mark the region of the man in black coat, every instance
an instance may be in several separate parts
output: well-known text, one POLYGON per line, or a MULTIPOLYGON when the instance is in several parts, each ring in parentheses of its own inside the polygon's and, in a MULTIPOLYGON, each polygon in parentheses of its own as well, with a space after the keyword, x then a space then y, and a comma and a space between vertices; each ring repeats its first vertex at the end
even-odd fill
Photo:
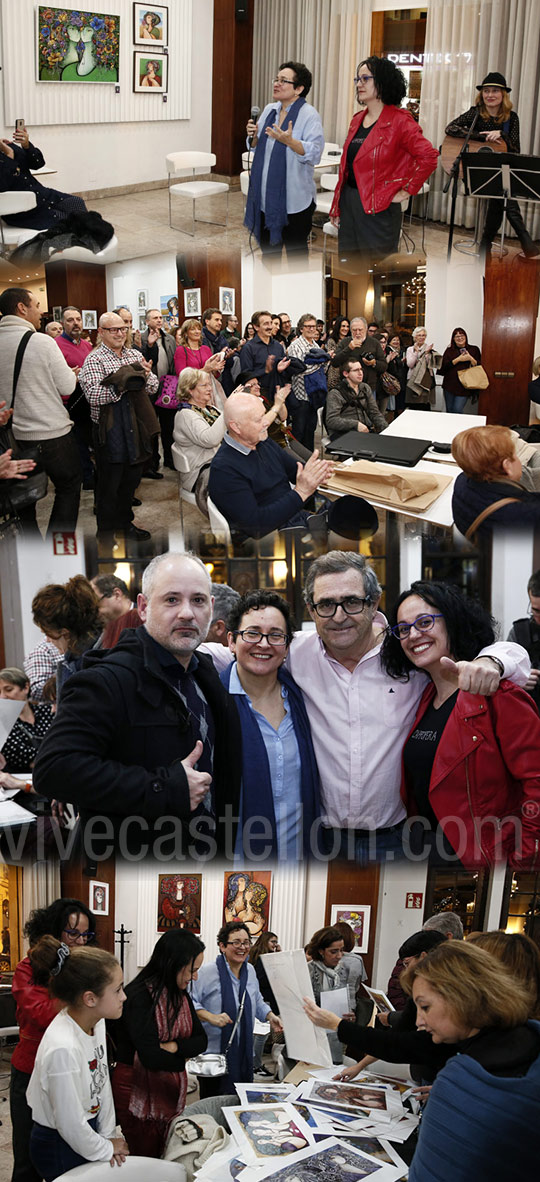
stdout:
POLYGON ((209 632, 213 603, 209 576, 198 556, 172 553, 157 556, 144 571, 138 609, 145 626, 124 634, 115 649, 94 654, 82 671, 72 676, 63 687, 56 720, 41 745, 34 769, 34 783, 39 794, 77 805, 80 812, 85 854, 91 862, 115 851, 132 858, 152 854, 157 857, 212 856, 217 848, 232 857, 235 836, 232 818, 238 816, 242 740, 234 703, 222 686, 209 657, 194 652, 209 632))

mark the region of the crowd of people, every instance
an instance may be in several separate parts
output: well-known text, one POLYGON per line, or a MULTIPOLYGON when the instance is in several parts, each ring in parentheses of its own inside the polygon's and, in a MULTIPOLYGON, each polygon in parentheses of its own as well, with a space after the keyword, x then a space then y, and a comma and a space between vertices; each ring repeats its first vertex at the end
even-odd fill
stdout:
MULTIPOLYGON (((163 1158, 181 1116, 189 1124, 207 1115, 225 1126, 224 1109, 238 1102, 235 1086, 259 1081, 264 1092, 295 1065, 264 964, 281 949, 278 934, 267 929, 255 940, 243 919, 226 920, 217 933, 217 955, 213 961, 197 931, 177 927, 160 936, 146 964, 125 987, 121 964, 96 941, 96 916, 77 898, 61 898, 31 913, 24 929, 30 949, 14 971, 13 988, 20 1034, 12 1059, 10 1092, 15 1180, 19 1182, 51 1182, 65 1171, 88 1162, 108 1161, 121 1166, 129 1155, 163 1158), (267 1024, 264 1033, 254 1035, 255 1021, 267 1024)), ((390 982, 396 1007, 388 1013, 378 1009, 365 989, 367 974, 353 928, 345 921, 316 930, 304 948, 313 994, 303 1002, 309 1020, 326 1030, 338 1081, 351 1081, 378 1058, 408 1065, 422 1113, 420 1127, 400 1150, 415 1179, 502 1178, 508 1162, 531 1163, 535 1154, 540 1052, 540 954, 536 943, 523 933, 473 931, 466 940, 458 913, 440 911, 402 943, 390 982), (321 1006, 322 996, 339 990, 347 996, 331 1011, 321 1006), (440 1141, 449 1106, 455 1123, 440 1141), (452 1168, 438 1171, 442 1155, 452 1168), (525 1119, 524 1137, 516 1134, 525 1119)), ((245 876, 237 891, 244 897, 248 886, 245 876)))
MULTIPOLYGON (((132 313, 123 306, 101 316, 95 345, 84 333, 80 308, 63 308, 60 332, 52 321, 41 331, 43 318, 37 298, 26 289, 13 287, 0 294, 0 414, 0 426, 10 420, 16 454, 8 447, 0 458, 4 516, 9 515, 9 490, 17 488, 16 517, 25 536, 39 538, 35 504, 47 490, 35 491, 34 474, 44 471, 55 488, 47 532, 76 529, 82 489, 93 493, 98 540, 111 547, 120 533, 130 545, 150 540, 150 532, 135 523, 133 510, 144 502, 145 479, 162 480, 161 468, 177 470, 181 487, 194 496, 201 513, 208 515, 208 497, 227 521, 237 542, 298 525, 319 532, 333 528, 339 506, 330 505, 324 494, 335 465, 320 452, 328 435, 333 446, 352 431, 379 433, 405 409, 433 410, 436 399, 436 373, 441 377, 446 410, 460 414, 485 380, 479 347, 469 343, 465 328, 455 327, 448 346, 439 353, 420 324, 410 332, 404 326, 339 315, 328 326, 308 312, 300 316, 294 329, 289 314, 255 311, 241 338, 237 316, 223 317, 216 307, 167 330, 161 310, 148 309, 144 332, 134 331, 132 313), (26 480, 29 495, 20 501, 26 480)), ((456 437, 454 455, 463 472, 456 483, 453 511, 461 532, 488 533, 494 526, 537 521, 539 509, 538 449, 529 444, 525 454, 517 434, 501 427, 475 428, 456 437)), ((363 499, 349 498, 362 523, 363 499)))
POLYGON ((3 749, 2 786, 21 788, 13 773, 32 773, 16 799, 25 806, 36 805, 54 848, 56 817, 62 806, 77 816, 81 852, 92 862, 104 845, 136 856, 164 847, 209 858, 217 851, 238 858, 265 856, 278 861, 344 856, 363 862, 413 856, 464 867, 493 866, 506 856, 517 869, 534 864, 540 835, 538 823, 540 724, 533 696, 538 678, 536 650, 518 621, 509 641, 496 641, 493 619, 486 610, 451 586, 433 582, 414 582, 388 610, 389 620, 379 610, 381 591, 374 569, 354 551, 332 551, 317 557, 308 568, 303 598, 314 630, 295 630, 288 603, 274 591, 239 592, 212 582, 197 555, 166 553, 153 559, 144 571, 137 599, 117 576, 76 577, 38 589, 32 601, 33 619, 45 636, 20 669, 0 671, 0 694, 21 702, 21 714, 3 749))

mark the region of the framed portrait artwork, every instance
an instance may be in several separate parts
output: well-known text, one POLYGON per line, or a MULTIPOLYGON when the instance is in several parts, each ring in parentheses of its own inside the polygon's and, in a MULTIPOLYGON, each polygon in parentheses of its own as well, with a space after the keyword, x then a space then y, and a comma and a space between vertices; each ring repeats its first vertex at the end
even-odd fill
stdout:
POLYGON ((219 311, 225 315, 231 315, 235 314, 235 289, 227 287, 219 287, 219 311))
POLYGON ((37 78, 38 82, 85 83, 117 83, 119 76, 119 41, 120 19, 118 15, 39 5, 37 9, 37 78))
POLYGON ((201 306, 201 288, 186 288, 184 291, 184 317, 200 317, 202 313, 201 306))
POLYGON ((167 331, 173 331, 179 327, 179 312, 178 297, 176 293, 160 296, 160 310, 162 314, 164 323, 163 326, 167 331))
POLYGON ((137 93, 166 93, 168 86, 168 56, 163 53, 151 53, 147 50, 144 51, 134 51, 134 65, 133 90, 137 93))
POLYGON ((94 914, 104 916, 109 916, 109 884, 98 880, 90 880, 89 885, 89 910, 94 914))
POLYGON ((82 309, 83 329, 88 330, 92 330, 97 329, 97 312, 94 310, 88 310, 82 309))
POLYGON ((223 923, 238 921, 244 923, 250 933, 252 940, 256 940, 263 930, 268 930, 270 907, 271 872, 257 870, 224 872, 224 890, 223 923))
POLYGON ((52 319, 61 322, 62 320, 62 306, 53 306, 52 311, 52 319))
POLYGON ((143 332, 146 327, 146 312, 139 311, 138 316, 138 328, 139 332, 143 332))
POLYGON ((133 40, 134 44, 148 46, 154 45, 159 48, 168 44, 168 7, 162 5, 133 3, 133 40))
POLYGON ((356 937, 357 943, 356 951, 367 954, 369 942, 370 916, 371 907, 362 905, 355 906, 335 904, 331 908, 330 924, 333 925, 337 922, 342 921, 347 923, 352 927, 356 937))
POLYGON ((158 876, 158 900, 157 931, 161 933, 174 929, 184 929, 189 930, 195 934, 200 934, 201 920, 201 904, 202 874, 167 874, 158 876))

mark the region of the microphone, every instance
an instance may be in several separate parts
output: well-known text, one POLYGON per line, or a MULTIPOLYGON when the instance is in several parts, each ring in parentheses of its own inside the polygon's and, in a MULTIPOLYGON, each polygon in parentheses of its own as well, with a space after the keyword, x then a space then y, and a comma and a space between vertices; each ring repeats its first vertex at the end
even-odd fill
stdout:
MULTIPOLYGON (((254 105, 251 109, 250 117, 252 121, 256 122, 260 114, 260 107, 254 105)), ((253 141, 253 136, 248 136, 248 144, 251 149, 252 139, 253 141)))

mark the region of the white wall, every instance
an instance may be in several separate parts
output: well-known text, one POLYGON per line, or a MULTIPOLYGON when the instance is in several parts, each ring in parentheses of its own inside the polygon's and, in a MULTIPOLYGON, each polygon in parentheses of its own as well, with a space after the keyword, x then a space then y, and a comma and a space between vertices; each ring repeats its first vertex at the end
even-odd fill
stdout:
POLYGON ((514 620, 524 616, 528 605, 527 583, 533 571, 533 532, 528 530, 514 532, 494 533, 492 560, 492 613, 500 624, 500 638, 505 639, 514 620))
POLYGON ((34 596, 38 589, 48 583, 62 583, 77 574, 85 573, 83 540, 82 535, 77 534, 77 554, 72 556, 54 555, 52 544, 48 539, 41 543, 34 543, 17 538, 4 539, 1 543, 1 564, 0 569, 2 596, 2 611, 7 665, 21 666, 24 658, 43 638, 43 634, 33 625, 31 605, 34 596))
MULTIPOLYGON (((181 120, 118 122, 114 117, 100 122, 88 122, 81 110, 79 97, 70 98, 70 85, 62 91, 64 122, 50 127, 34 123, 29 129, 32 141, 41 149, 49 166, 57 170, 49 181, 51 186, 67 192, 83 192, 144 183, 166 178, 165 157, 168 152, 192 149, 211 151, 213 0, 196 0, 193 6, 191 96, 191 118, 181 120)), ((33 90, 35 83, 34 0, 2 0, 2 13, 15 8, 22 14, 25 33, 25 68, 27 63, 29 83, 33 90)), ((3 89, 8 81, 2 71, 3 86, 0 92, 0 129, 12 113, 3 89)), ((124 28, 132 27, 132 0, 120 0, 119 7, 124 28)), ((16 111, 17 117, 29 118, 25 108, 16 111)), ((174 68, 173 46, 170 45, 170 69, 174 68)), ((153 96, 160 105, 160 114, 163 107, 161 96, 153 96)), ((1 55, 4 62, 6 47, 2 42, 1 55)), ((147 102, 147 97, 138 95, 132 97, 147 102)), ((12 135, 11 121, 5 132, 12 135)), ((126 50, 131 60, 131 47, 126 50)), ((41 83, 40 87, 56 85, 41 83)), ((73 83, 76 93, 81 90, 73 83)))
POLYGON ((169 252, 108 265, 106 269, 107 293, 107 309, 111 309, 126 304, 133 313, 134 327, 137 327, 138 318, 136 298, 138 288, 148 289, 148 307, 160 307, 160 296, 177 292, 178 283, 174 253, 169 252))
POLYGON ((261 258, 247 254, 242 257, 242 327, 247 323, 254 311, 264 309, 277 313, 287 309, 294 325, 302 314, 308 312, 324 320, 324 301, 323 280, 321 270, 320 255, 313 254, 302 268, 291 272, 285 262, 265 263, 261 258))
POLYGON ((406 938, 422 928, 423 921, 427 867, 425 861, 417 863, 406 861, 403 865, 381 866, 377 925, 374 954, 372 983, 374 987, 385 989, 392 970, 397 960, 399 948, 406 938), (422 894, 422 906, 418 910, 406 907, 407 896, 410 892, 422 894))

